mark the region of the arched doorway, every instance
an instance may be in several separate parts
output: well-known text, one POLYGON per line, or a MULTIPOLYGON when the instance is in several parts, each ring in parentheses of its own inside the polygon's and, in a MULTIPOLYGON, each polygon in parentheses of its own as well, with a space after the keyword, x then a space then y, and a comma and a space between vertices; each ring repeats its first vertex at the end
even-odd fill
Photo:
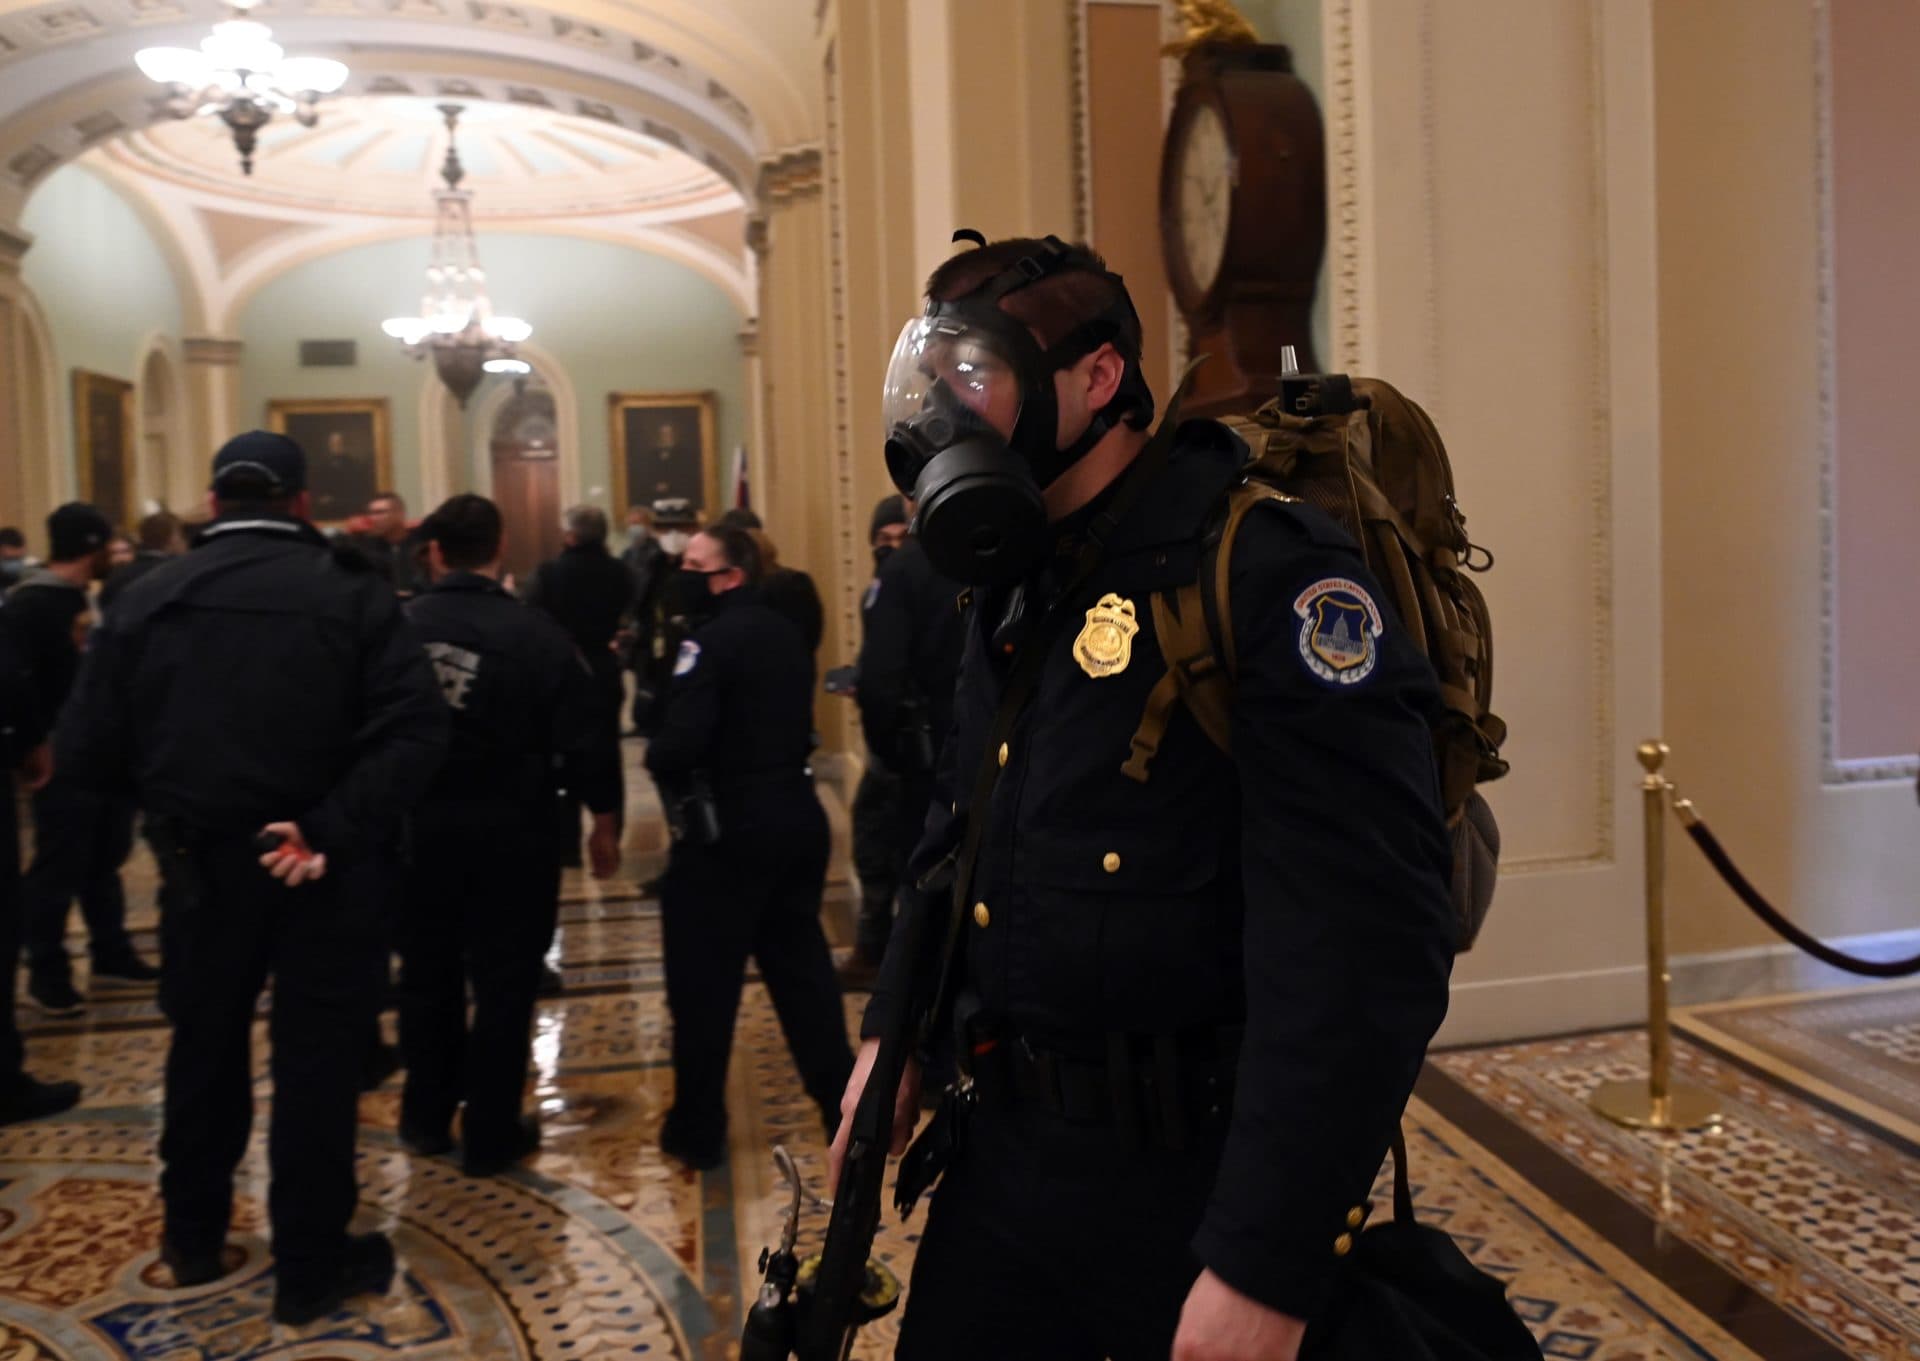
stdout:
POLYGON ((513 393, 498 407, 489 432, 492 496, 501 511, 507 535, 506 568, 523 582, 538 564, 558 554, 561 544, 561 508, 559 422, 555 396, 537 376, 516 380, 513 393))

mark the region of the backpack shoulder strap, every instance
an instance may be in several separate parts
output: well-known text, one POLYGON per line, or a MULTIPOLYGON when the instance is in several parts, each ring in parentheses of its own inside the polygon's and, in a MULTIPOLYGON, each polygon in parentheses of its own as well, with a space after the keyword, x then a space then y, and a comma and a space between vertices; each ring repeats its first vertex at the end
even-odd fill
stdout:
POLYGON ((1218 541, 1203 554, 1196 581, 1154 595, 1151 603, 1156 636, 1168 671, 1151 693, 1121 772, 1145 784, 1177 702, 1183 702, 1209 740, 1223 752, 1231 752, 1231 701, 1236 658, 1229 598, 1232 552, 1242 522, 1257 505, 1270 501, 1285 502, 1295 500, 1264 480, 1249 478, 1235 485, 1227 494, 1224 519, 1218 541))

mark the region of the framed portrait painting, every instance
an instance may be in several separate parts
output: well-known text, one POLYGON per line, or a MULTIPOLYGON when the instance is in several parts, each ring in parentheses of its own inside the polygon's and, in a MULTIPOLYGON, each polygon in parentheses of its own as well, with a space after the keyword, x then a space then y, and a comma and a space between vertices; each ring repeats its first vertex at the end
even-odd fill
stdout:
POLYGON ((123 529, 139 517, 135 505, 135 444, 134 385, 126 381, 78 369, 73 371, 73 422, 80 499, 96 507, 113 524, 123 529))
POLYGON ((348 399, 273 399, 268 406, 268 428, 293 438, 306 452, 313 521, 317 524, 336 524, 362 512, 376 492, 392 488, 388 401, 383 398, 352 398, 348 399))
POLYGON ((711 391, 661 394, 616 393, 610 394, 611 463, 616 521, 632 506, 646 506, 661 498, 683 497, 694 503, 704 523, 717 508, 715 396, 711 391))

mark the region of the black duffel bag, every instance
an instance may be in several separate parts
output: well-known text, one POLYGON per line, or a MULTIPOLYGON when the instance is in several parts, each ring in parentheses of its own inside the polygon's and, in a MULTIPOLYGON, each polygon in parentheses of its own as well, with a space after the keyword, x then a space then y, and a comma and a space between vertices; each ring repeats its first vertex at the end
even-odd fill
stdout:
POLYGON ((1301 1361, 1544 1361, 1540 1346, 1506 1299, 1506 1288, 1500 1280, 1476 1268, 1446 1232, 1415 1220, 1403 1136, 1397 1131, 1392 1146, 1394 1165, 1394 1219, 1361 1232, 1336 1278, 1329 1302, 1308 1326, 1300 1353, 1301 1361))

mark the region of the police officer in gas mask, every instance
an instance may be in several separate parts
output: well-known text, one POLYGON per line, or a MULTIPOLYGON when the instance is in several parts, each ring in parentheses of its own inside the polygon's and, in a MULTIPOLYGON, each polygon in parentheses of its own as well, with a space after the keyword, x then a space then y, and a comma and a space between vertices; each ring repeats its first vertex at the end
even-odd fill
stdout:
MULTIPOLYGON (((972 588, 953 728, 908 881, 928 886, 901 909, 934 917, 895 933, 862 1028, 866 1040, 842 1110, 852 1110, 904 997, 946 999, 930 1033, 952 1034, 966 1075, 916 1151, 910 1196, 944 1168, 918 1251, 896 1354, 905 1361, 947 1358, 1293 1361, 1365 1219, 1369 1192, 1445 1004, 1453 944, 1449 856, 1427 716, 1438 701, 1432 669, 1385 609, 1358 548, 1328 517, 1279 499, 1250 510, 1229 550, 1230 744, 1216 745, 1182 707, 1166 716, 1150 763, 1131 759, 1152 707, 1177 699, 1155 630, 1161 595, 1194 583, 1247 448, 1226 426, 1168 416, 1149 434, 1154 404, 1140 370, 1144 338, 1124 283, 1091 249, 1048 238, 1001 241, 954 257, 928 280, 926 312, 904 329, 885 383, 888 469, 918 505, 917 534, 932 567, 972 588), (1333 609, 1369 621, 1360 641, 1329 658, 1316 648, 1315 620, 1333 609), (943 991, 932 987, 945 942, 955 942, 943 991), (936 942, 926 958, 905 957, 913 938, 936 942)), ((919 1070, 910 1062, 896 1100, 895 1142, 904 1148, 918 1107, 919 1070)))
POLYGON ((675 662, 665 722, 650 742, 646 762, 668 804, 674 840, 661 895, 667 997, 673 1025, 674 1104, 659 1134, 662 1150, 696 1168, 717 1166, 726 1150, 725 1078, 747 958, 756 960, 805 1086, 831 1132, 852 1062, 832 963, 819 918, 831 841, 808 763, 812 744, 813 661, 799 628, 759 599, 760 561, 749 531, 718 527, 692 536, 675 581, 676 606, 692 626, 675 662))

